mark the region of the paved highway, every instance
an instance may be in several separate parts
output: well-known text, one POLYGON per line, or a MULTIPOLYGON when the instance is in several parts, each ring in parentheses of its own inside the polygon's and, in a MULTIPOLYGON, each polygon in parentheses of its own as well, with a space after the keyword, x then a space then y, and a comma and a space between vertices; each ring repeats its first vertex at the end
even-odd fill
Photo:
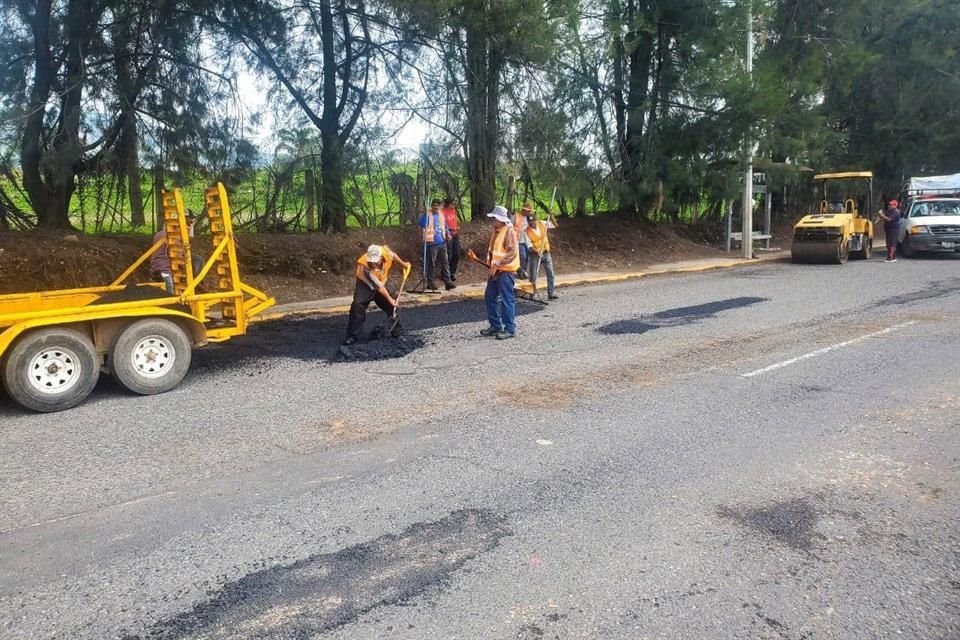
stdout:
POLYGON ((774 264, 568 290, 550 307, 524 305, 516 341, 481 339, 482 303, 467 301, 406 310, 406 357, 344 363, 333 359, 345 318, 292 319, 258 326, 246 338, 196 352, 194 372, 177 391, 157 397, 129 397, 105 379, 84 406, 56 415, 25 414, 0 397, 0 637, 7 639, 393 638, 420 639, 655 638, 958 638, 960 624, 960 258, 851 262, 842 267, 774 264))

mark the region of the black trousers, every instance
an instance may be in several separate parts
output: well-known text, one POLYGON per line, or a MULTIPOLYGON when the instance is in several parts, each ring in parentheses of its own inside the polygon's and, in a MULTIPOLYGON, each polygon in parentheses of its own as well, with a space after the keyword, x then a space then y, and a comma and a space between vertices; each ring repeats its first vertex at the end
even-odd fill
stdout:
MULTIPOLYGON (((357 280, 355 286, 353 301, 350 309, 347 330, 347 337, 359 337, 364 325, 369 304, 373 301, 389 318, 394 312, 394 306, 377 291, 372 290, 367 284, 357 280)), ((396 295, 395 288, 388 283, 387 287, 392 297, 396 295)), ((398 324, 395 334, 399 333, 400 325, 398 324)))
POLYGON ((437 275, 438 266, 443 283, 448 284, 452 282, 446 244, 441 245, 431 245, 427 247, 427 280, 430 287, 435 288, 435 279, 437 275))
POLYGON ((452 236, 452 238, 446 242, 449 266, 449 270, 452 278, 456 276, 460 260, 460 240, 459 236, 452 236))

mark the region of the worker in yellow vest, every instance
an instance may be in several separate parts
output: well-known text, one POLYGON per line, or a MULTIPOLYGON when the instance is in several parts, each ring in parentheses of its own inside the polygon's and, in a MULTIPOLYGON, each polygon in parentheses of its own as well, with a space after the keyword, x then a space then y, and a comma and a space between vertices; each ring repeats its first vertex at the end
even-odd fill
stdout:
POLYGON ((435 278, 438 265, 447 291, 456 288, 451 276, 446 244, 452 238, 444 215, 441 211, 441 202, 438 198, 431 201, 431 211, 420 217, 419 225, 422 230, 425 263, 423 269, 428 289, 437 290, 435 278))
POLYGON ((492 219, 494 228, 488 248, 487 262, 489 266, 488 277, 485 293, 485 300, 489 323, 489 327, 480 331, 482 336, 493 336, 500 340, 512 338, 516 336, 515 311, 515 279, 520 263, 517 234, 506 208, 498 205, 486 216, 492 219))
POLYGON ((528 201, 523 204, 520 211, 514 213, 512 223, 517 234, 520 265, 516 276, 521 279, 527 278, 527 273, 529 257, 529 249, 525 233, 527 226, 527 220, 528 212, 533 210, 532 204, 528 201))
POLYGON ((548 230, 556 228, 556 221, 551 212, 548 211, 548 221, 541 221, 536 219, 536 213, 532 207, 528 210, 524 210, 527 215, 527 225, 525 231, 529 254, 529 279, 536 291, 537 283, 540 267, 545 269, 547 281, 548 299, 553 300, 558 299, 555 288, 555 276, 551 252, 548 230))
MULTIPOLYGON (((345 345, 351 345, 356 343, 363 327, 370 302, 374 302, 388 317, 393 315, 396 308, 397 289, 388 283, 390 271, 395 262, 404 269, 404 276, 408 275, 412 264, 403 260, 386 245, 370 245, 366 253, 357 259, 355 289, 349 315, 345 345)), ((402 330, 398 321, 393 330, 394 337, 398 336, 402 330)))

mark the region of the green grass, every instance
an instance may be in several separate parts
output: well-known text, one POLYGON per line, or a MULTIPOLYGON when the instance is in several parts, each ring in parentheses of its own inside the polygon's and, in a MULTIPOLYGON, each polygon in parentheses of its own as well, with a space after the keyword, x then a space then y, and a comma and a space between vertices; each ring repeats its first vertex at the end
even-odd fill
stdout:
MULTIPOLYGON (((153 175, 146 170, 141 176, 141 190, 145 211, 146 225, 138 227, 132 226, 127 189, 119 189, 112 178, 85 181, 79 185, 71 201, 70 215, 73 226, 85 233, 131 233, 150 234, 154 229, 154 208, 153 175)), ((344 196, 350 215, 347 222, 349 228, 398 226, 400 199, 389 187, 390 172, 402 171, 416 179, 416 166, 409 164, 387 168, 384 173, 348 175, 344 183, 344 196)), ((272 177, 269 169, 261 168, 249 179, 228 190, 235 223, 256 232, 253 221, 264 215, 272 189, 272 177)), ((276 200, 277 218, 295 230, 305 230, 306 190, 304 170, 298 170, 276 200)), ((208 179, 196 173, 175 186, 168 180, 167 187, 180 187, 185 207, 198 213, 203 210, 205 189, 209 186, 208 179)), ((31 212, 29 203, 6 178, 0 177, 0 186, 21 210, 31 212)), ((553 186, 536 191, 537 201, 549 202, 553 186)), ((470 212, 470 200, 468 194, 461 203, 462 211, 470 212)), ((504 183, 497 181, 498 201, 505 191, 504 183)), ((523 200, 521 191, 515 198, 515 206, 519 207, 523 200)), ((596 208, 602 211, 607 206, 605 197, 596 208)), ((443 197, 438 191, 430 197, 443 197)), ((588 212, 593 200, 587 199, 588 212)), ((319 210, 314 214, 319 224, 319 210)))

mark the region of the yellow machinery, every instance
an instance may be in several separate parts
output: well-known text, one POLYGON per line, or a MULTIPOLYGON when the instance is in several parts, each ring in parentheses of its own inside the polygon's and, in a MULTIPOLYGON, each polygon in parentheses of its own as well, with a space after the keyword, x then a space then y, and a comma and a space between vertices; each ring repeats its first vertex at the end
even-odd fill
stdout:
POLYGON ((841 264, 851 257, 867 259, 871 256, 873 244, 873 225, 869 217, 873 207, 873 175, 871 171, 824 174, 814 175, 814 180, 822 184, 822 199, 819 205, 819 211, 805 216, 795 225, 791 253, 794 262, 807 262, 841 264), (856 192, 860 192, 860 203, 856 192), (862 206, 866 207, 865 211, 860 210, 862 206), (841 185, 845 191, 838 190, 841 185), (855 188, 850 189, 851 182, 855 188))
POLYGON ((165 239, 158 241, 109 286, 18 294, 0 296, 0 376, 10 397, 26 408, 46 412, 68 409, 80 403, 93 391, 102 370, 109 372, 120 385, 135 393, 147 395, 165 392, 177 386, 186 374, 190 364, 192 347, 225 340, 246 333, 248 318, 274 305, 274 299, 240 281, 229 202, 222 183, 204 192, 213 250, 199 273, 193 273, 190 239, 180 190, 162 193, 165 239), (168 294, 162 283, 127 285, 123 283, 166 242, 170 260, 175 294, 168 294), (199 293, 198 286, 212 270, 217 276, 216 290, 199 293))

